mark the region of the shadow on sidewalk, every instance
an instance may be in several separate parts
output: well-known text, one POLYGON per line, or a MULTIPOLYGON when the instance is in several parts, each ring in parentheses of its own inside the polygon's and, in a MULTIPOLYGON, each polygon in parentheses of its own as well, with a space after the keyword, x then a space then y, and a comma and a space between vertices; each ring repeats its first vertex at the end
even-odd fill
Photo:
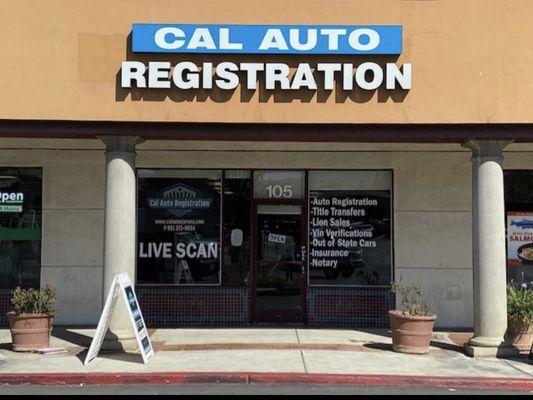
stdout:
MULTIPOLYGON (((101 349, 96 358, 100 359, 104 359, 120 361, 128 363, 139 364, 143 364, 143 362, 141 354, 133 353, 121 352, 119 351, 113 352, 102 350, 101 349)), ((82 351, 76 354, 76 356, 80 361, 83 365, 88 352, 87 348, 82 351)))
POLYGON ((103 359, 114 360, 119 361, 136 364, 144 364, 142 357, 140 353, 113 352, 108 352, 102 351, 98 354, 98 358, 103 359))
POLYGON ((0 350, 12 350, 12 344, 9 342, 5 343, 0 343, 0 350))
POLYGON ((533 365, 533 358, 530 358, 529 353, 527 352, 522 352, 516 357, 511 357, 507 359, 514 362, 522 363, 526 364, 533 365))
MULTIPOLYGON (((464 355, 464 350, 462 346, 446 343, 434 341, 431 341, 429 346, 441 349, 460 353, 464 355)), ((368 348, 385 351, 392 351, 392 344, 382 343, 366 343, 362 346, 368 348)))
POLYGON ((59 327, 54 327, 52 334, 53 337, 63 340, 75 345, 82 347, 89 347, 93 337, 72 331, 67 328, 59 327))

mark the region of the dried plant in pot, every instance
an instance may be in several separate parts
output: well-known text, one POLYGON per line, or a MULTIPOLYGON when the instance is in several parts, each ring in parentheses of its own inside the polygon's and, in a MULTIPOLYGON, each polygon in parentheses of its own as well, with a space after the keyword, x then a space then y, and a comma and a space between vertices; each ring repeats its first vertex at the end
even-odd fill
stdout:
POLYGON ((391 291, 399 296, 402 307, 398 310, 393 310, 389 311, 389 316, 392 334, 392 346, 394 351, 398 352, 414 354, 424 354, 428 353, 434 324, 437 318, 435 314, 428 313, 428 308, 423 299, 423 291, 420 283, 416 283, 409 285, 402 285, 402 277, 400 277, 400 281, 391 283, 391 291))
POLYGON ((47 284, 42 289, 38 290, 34 289, 22 289, 18 287, 14 290, 12 298, 13 311, 7 313, 12 340, 12 347, 14 351, 34 351, 40 348, 49 347, 53 321, 56 311, 53 306, 56 300, 56 290, 47 284))
POLYGON ((533 340, 533 282, 518 284, 512 282, 507 285, 507 311, 508 325, 506 335, 506 339, 510 341, 519 351, 524 352, 530 351, 533 340))

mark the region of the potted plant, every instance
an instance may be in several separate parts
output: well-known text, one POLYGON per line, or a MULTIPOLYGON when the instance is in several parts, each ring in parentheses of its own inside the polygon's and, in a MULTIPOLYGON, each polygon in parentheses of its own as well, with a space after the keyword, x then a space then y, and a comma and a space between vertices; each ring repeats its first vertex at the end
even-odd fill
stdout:
POLYGON ((434 323, 437 318, 435 314, 428 313, 428 308, 423 299, 423 291, 420 283, 415 283, 411 285, 402 285, 402 277, 400 277, 400 281, 391 283, 391 291, 399 296, 401 304, 401 309, 389 311, 389 315, 392 333, 393 351, 414 354, 424 354, 429 352, 429 346, 433 330, 434 323))
POLYGON ((14 310, 7 314, 12 338, 12 346, 14 351, 34 351, 40 348, 49 347, 53 318, 56 313, 54 306, 56 298, 56 290, 47 284, 42 289, 38 290, 34 289, 22 289, 18 287, 14 290, 12 298, 12 303, 14 310))
POLYGON ((506 338, 520 351, 530 351, 533 340, 533 282, 518 285, 512 282, 507 285, 507 307, 508 325, 506 334, 506 338))

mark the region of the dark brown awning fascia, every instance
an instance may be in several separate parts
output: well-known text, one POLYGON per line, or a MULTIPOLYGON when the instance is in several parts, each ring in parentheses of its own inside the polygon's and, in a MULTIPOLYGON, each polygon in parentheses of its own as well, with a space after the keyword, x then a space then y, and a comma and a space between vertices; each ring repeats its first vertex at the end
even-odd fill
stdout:
POLYGON ((256 141, 296 141, 319 142, 371 142, 412 143, 456 143, 471 139, 512 139, 517 142, 533 142, 533 124, 323 124, 255 123, 169 122, 43 120, 14 120, 0 119, 0 137, 49 138, 94 138, 101 135, 137 135, 149 139, 184 140, 256 141))

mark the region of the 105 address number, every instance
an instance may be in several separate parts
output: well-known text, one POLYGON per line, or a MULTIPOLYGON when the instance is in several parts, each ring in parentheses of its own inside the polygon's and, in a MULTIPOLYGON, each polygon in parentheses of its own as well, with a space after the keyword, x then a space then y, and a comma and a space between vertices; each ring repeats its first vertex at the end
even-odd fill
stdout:
POLYGON ((292 198, 294 194, 293 190, 292 185, 267 185, 266 188, 268 193, 268 197, 271 198, 292 198))

